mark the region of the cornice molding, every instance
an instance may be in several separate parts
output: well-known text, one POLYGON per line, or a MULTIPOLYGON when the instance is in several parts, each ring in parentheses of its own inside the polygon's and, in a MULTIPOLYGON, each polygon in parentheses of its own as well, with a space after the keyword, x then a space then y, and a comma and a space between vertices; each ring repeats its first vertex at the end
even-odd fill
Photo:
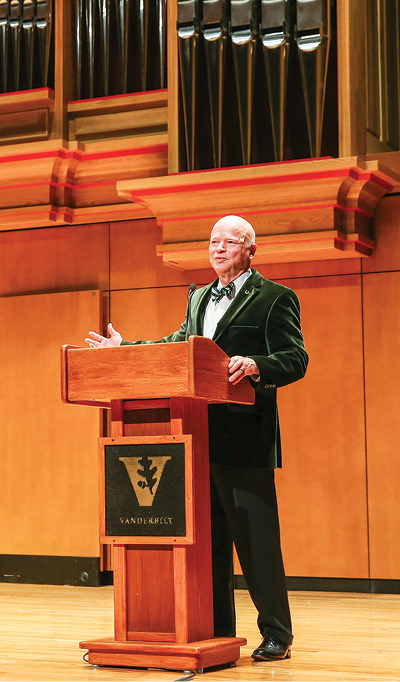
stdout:
POLYGON ((167 173, 168 148, 166 135, 140 137, 126 141, 117 140, 91 144, 58 140, 0 147, 0 230, 8 230, 69 224, 76 224, 143 218, 153 215, 149 209, 126 201, 117 194, 116 185, 117 179, 144 177, 153 174, 162 175, 167 173))
POLYGON ((165 264, 182 269, 204 268, 208 266, 208 241, 210 228, 215 221, 228 213, 238 214, 248 219, 255 227, 258 245, 257 263, 282 262, 363 257, 370 255, 374 247, 372 224, 377 204, 382 196, 400 187, 400 175, 378 161, 365 161, 356 157, 334 159, 330 158, 175 174, 163 177, 118 181, 117 188, 119 196, 151 210, 163 228, 163 244, 157 249, 165 264))

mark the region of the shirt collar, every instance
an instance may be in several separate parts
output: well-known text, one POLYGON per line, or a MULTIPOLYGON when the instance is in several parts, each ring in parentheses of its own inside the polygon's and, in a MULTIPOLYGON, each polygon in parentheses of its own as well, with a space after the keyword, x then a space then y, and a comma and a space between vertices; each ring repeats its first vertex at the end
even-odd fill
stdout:
MULTIPOLYGON (((251 276, 252 272, 250 267, 248 270, 243 273, 238 277, 236 279, 232 280, 234 282, 235 286, 235 293, 234 295, 236 296, 238 292, 241 288, 245 282, 250 276, 251 276)), ((224 285, 219 280, 217 286, 218 290, 219 289, 223 288, 224 285)))

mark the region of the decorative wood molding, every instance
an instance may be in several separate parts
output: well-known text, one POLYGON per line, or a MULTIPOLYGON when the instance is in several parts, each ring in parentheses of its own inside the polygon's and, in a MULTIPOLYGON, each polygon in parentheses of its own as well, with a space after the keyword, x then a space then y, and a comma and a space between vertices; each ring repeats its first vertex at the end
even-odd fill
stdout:
MULTIPOLYGON (((274 235, 265 235, 257 237, 257 252, 254 260, 254 264, 276 263, 315 260, 322 260, 344 258, 351 258, 370 255, 374 246, 374 242, 368 238, 358 234, 346 235, 336 230, 282 235, 278 238, 274 235)), ((164 264, 183 270, 205 269, 209 266, 208 241, 188 243, 166 244, 157 247, 157 255, 163 258, 164 264)))
POLYGON ((77 224, 148 217, 153 214, 149 209, 128 202, 119 196, 116 189, 116 180, 121 179, 143 177, 151 175, 161 176, 167 173, 168 154, 167 135, 151 135, 128 140, 119 140, 90 144, 59 140, 0 147, 0 230, 7 230, 67 224, 77 224))
POLYGON ((49 139, 51 130, 51 119, 55 105, 55 91, 49 88, 41 88, 32 90, 0 94, 0 145, 3 146, 18 142, 30 142, 49 139))
POLYGON ((385 194, 400 186, 400 175, 376 160, 366 162, 356 157, 334 159, 330 158, 176 174, 163 177, 118 181, 117 187, 120 197, 150 209, 163 227, 163 242, 158 251, 165 264, 184 269, 208 267, 207 244, 212 223, 228 213, 237 214, 247 218, 255 228, 259 245, 257 263, 347 258, 371 255, 374 245, 372 238, 371 225, 379 199, 385 194))
POLYGON ((168 91, 160 90, 97 98, 86 100, 68 102, 69 134, 70 140, 93 141, 104 139, 133 137, 154 134, 163 134, 167 133, 168 115, 168 91))

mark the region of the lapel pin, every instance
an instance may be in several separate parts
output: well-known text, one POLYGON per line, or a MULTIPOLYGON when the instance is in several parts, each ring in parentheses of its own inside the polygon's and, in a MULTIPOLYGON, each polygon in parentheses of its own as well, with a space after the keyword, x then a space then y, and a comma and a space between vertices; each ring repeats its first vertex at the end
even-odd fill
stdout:
POLYGON ((250 293, 249 290, 245 290, 245 294, 248 295, 250 293))

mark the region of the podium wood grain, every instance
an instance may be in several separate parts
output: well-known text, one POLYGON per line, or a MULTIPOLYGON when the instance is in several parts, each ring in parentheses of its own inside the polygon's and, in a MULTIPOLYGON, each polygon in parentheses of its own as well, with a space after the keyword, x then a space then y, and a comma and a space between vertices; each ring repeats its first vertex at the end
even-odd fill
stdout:
POLYGON ((212 340, 203 337, 191 336, 187 342, 175 343, 145 344, 98 349, 88 348, 63 348, 62 398, 64 402, 107 401, 114 399, 149 399, 181 396, 203 398, 212 401, 254 404, 254 391, 247 379, 234 386, 228 382, 228 368, 229 358, 212 340), (148 381, 151 374, 152 381, 148 381))
POLYGON ((229 383, 228 356, 209 338, 191 336, 187 342, 168 344, 147 344, 98 349, 84 349, 65 346, 62 350, 62 401, 67 402, 98 405, 108 401, 111 409, 111 438, 100 439, 99 493, 100 499, 100 533, 102 541, 113 545, 115 638, 80 642, 80 647, 88 649, 88 659, 91 664, 159 667, 173 669, 197 669, 230 663, 239 659, 241 646, 247 644, 244 638, 214 638, 211 543, 211 521, 209 485, 208 424, 208 402, 254 403, 254 391, 247 379, 234 386, 229 383), (185 537, 107 536, 106 517, 106 485, 105 466, 107 445, 161 444, 175 442, 185 443, 185 537), (132 436, 126 422, 138 433, 143 425, 145 434, 132 436), (134 420, 135 410, 142 415, 134 420), (162 428, 167 432, 159 435, 162 428))

